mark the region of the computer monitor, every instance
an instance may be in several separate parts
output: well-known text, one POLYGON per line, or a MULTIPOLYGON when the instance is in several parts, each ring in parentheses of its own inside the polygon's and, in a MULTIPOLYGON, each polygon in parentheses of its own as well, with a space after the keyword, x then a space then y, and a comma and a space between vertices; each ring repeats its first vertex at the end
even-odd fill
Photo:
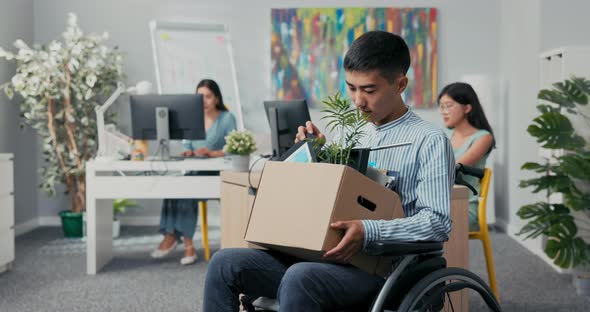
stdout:
POLYGON ((138 140, 158 140, 158 150, 157 154, 164 160, 170 160, 169 147, 169 140, 204 140, 206 136, 204 121, 203 99, 203 95, 199 94, 171 94, 161 95, 152 94, 148 95, 131 95, 130 100, 131 122, 131 138, 138 140))
POLYGON ((297 130, 299 126, 304 126, 306 122, 311 120, 308 107, 305 100, 288 100, 284 101, 265 101, 264 105, 271 131, 272 149, 273 159, 277 159, 291 147, 294 145, 294 141, 297 134, 297 130))

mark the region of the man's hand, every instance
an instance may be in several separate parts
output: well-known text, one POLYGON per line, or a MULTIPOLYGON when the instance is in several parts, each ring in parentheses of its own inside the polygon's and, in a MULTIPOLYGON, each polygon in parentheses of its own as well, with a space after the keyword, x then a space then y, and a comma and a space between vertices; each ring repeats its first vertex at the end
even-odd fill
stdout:
POLYGON ((298 132, 295 139, 295 143, 305 140, 306 136, 306 133, 315 135, 319 139, 324 139, 325 141, 325 135, 321 133, 319 129, 310 121, 307 121, 305 127, 303 126, 299 126, 298 128, 298 132))
POLYGON ((343 263, 348 263, 352 257, 361 251, 364 241, 364 226, 360 220, 353 220, 351 221, 340 221, 332 223, 330 226, 334 229, 344 230, 345 232, 343 237, 338 245, 324 254, 323 259, 343 263))
POLYGON ((194 152, 189 150, 187 151, 182 152, 182 156, 187 157, 193 156, 194 154, 192 153, 194 152))

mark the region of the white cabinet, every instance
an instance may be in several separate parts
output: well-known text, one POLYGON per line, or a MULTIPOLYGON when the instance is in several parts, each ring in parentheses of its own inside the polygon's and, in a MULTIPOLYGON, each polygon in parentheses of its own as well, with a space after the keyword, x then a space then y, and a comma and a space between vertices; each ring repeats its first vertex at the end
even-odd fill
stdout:
POLYGON ((8 269, 14 260, 15 256, 15 252, 14 243, 15 239, 14 232, 14 185, 13 162, 13 154, 0 154, 0 273, 8 269))

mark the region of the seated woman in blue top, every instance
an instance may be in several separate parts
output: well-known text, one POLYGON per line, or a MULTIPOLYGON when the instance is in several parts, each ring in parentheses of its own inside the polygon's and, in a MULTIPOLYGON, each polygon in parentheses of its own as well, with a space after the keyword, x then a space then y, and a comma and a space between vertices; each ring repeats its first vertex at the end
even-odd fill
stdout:
MULTIPOLYGON (((462 164, 484 169, 488 155, 495 146, 495 141, 492 130, 485 115, 476 93, 469 83, 457 82, 445 86, 438 97, 439 110, 443 118, 445 125, 449 130, 447 133, 450 138, 454 153, 456 163, 462 163, 462 164)), ((478 221, 478 196, 472 194, 469 201, 469 222, 471 230, 477 227, 478 221)), ((465 180, 476 188, 479 193, 480 185, 478 178, 470 176, 466 176, 465 180)))
MULTIPOLYGON (((205 78, 197 86, 197 93, 202 94, 204 99, 204 114, 206 134, 206 140, 189 141, 183 140, 184 156, 224 157, 223 147, 225 143, 225 136, 236 129, 236 120, 232 113, 228 112, 223 102, 222 95, 216 82, 205 78)), ((185 248, 184 256, 181 260, 181 264, 186 265, 194 263, 197 258, 193 245, 192 239, 195 232, 198 213, 198 199, 165 199, 163 203, 159 231, 165 235, 158 248, 151 253, 152 258, 160 258, 169 254, 176 246, 182 236, 185 248)), ((192 172, 189 174, 207 174, 207 172, 192 172)))

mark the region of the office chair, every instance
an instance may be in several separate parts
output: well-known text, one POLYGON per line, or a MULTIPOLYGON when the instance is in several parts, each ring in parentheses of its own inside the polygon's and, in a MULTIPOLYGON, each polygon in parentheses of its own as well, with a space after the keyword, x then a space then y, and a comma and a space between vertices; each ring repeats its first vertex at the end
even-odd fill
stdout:
POLYGON ((199 213, 201 221, 202 245, 204 249, 204 257, 206 261, 210 261, 210 252, 208 236, 207 212, 207 206, 208 208, 207 201, 205 200, 201 200, 198 202, 199 208, 199 213))
POLYGON ((480 190, 478 212, 478 231, 469 231, 469 239, 477 239, 481 241, 483 246, 485 256, 489 282, 491 288, 497 300, 500 301, 497 285, 493 260, 492 249, 486 217, 487 200, 492 173, 491 168, 484 168, 484 175, 480 180, 480 190))

